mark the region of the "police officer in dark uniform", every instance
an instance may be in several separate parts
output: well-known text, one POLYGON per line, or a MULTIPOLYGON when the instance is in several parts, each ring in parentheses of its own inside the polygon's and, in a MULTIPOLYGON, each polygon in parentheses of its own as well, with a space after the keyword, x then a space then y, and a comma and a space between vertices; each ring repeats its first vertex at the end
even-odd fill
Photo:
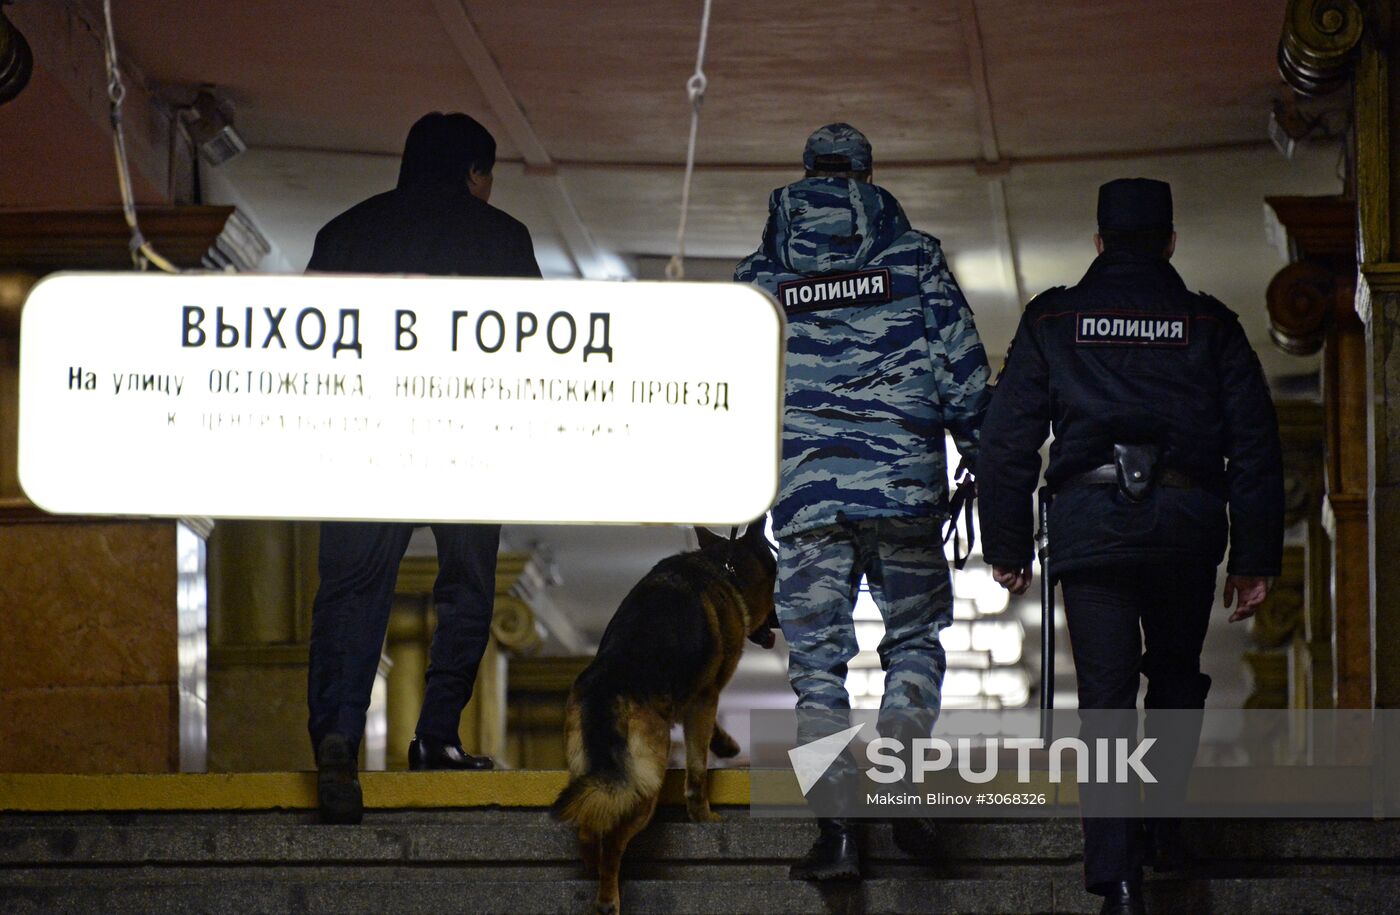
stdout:
MULTIPOLYGON (((1076 668, 1080 709, 1135 709, 1140 675, 1148 678, 1147 709, 1202 709, 1210 683, 1198 662, 1213 602, 1217 568, 1230 544, 1224 598, 1232 622, 1252 616, 1281 567, 1283 520, 1281 449, 1272 401, 1261 369, 1235 314, 1207 294, 1190 292, 1169 262, 1175 247, 1170 186, 1161 181, 1118 179, 1099 188, 1097 258, 1077 286, 1048 290, 1027 305, 983 427, 977 474, 984 556, 999 583, 1018 595, 1030 585, 1033 532, 1032 496, 1040 474, 1039 448, 1053 429, 1046 482, 1055 495, 1050 517, 1052 572, 1061 585, 1076 668)), ((1159 870, 1175 831, 1167 821, 1084 817, 1086 887, 1105 897, 1103 913, 1144 913, 1140 874, 1156 829, 1159 870)))

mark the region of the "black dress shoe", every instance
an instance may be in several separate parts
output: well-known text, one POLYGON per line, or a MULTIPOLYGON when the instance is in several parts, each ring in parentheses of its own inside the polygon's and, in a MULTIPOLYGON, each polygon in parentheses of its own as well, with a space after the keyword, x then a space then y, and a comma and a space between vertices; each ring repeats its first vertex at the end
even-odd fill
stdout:
POLYGON ((1123 881, 1112 886, 1106 895, 1100 911, 1100 915, 1147 915, 1141 884, 1133 881, 1123 881))
POLYGON ((443 770, 488 770, 494 768, 494 762, 490 757, 467 754, 460 745, 439 743, 430 739, 418 737, 411 741, 408 753, 409 766, 412 771, 443 770))
POLYGON ((357 824, 361 822, 363 813, 362 789, 358 780, 356 754, 349 739, 340 734, 327 734, 319 743, 316 754, 318 770, 317 784, 318 802, 321 822, 328 824, 357 824))
POLYGON ((793 879, 816 881, 847 881, 860 879, 859 848, 852 822, 845 819, 818 818, 819 836, 805 857, 792 865, 789 876, 793 879))

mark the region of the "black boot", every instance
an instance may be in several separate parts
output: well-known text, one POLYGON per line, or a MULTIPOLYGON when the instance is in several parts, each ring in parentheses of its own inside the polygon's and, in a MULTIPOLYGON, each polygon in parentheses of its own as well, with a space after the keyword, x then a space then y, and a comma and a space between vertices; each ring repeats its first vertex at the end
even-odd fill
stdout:
POLYGON ((1133 881, 1123 881, 1113 885, 1106 894, 1099 915, 1147 915, 1141 884, 1133 881))
POLYGON ((917 860, 926 860, 933 857, 937 850, 937 823, 934 818, 916 817, 895 817, 890 820, 893 842, 906 855, 917 860))
POLYGON ((793 879, 819 881, 860 880, 859 848, 853 824, 848 819, 818 818, 819 835, 806 856, 792 865, 789 876, 793 879))
POLYGON ((317 782, 319 808, 321 821, 327 824, 357 824, 361 822, 363 813, 362 791, 358 780, 356 754, 348 738, 338 734, 327 734, 320 742, 317 748, 318 777, 317 782))
POLYGON ((494 763, 491 758, 483 756, 474 756, 465 752, 460 745, 440 743, 428 738, 417 737, 410 744, 408 756, 410 770, 415 771, 440 770, 486 770, 494 768, 494 763))

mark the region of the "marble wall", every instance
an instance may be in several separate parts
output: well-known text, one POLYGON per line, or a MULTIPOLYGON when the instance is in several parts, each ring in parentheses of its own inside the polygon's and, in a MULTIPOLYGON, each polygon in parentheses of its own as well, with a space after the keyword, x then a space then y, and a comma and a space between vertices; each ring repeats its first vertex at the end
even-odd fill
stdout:
POLYGON ((0 771, 95 773, 179 771, 180 765, 180 681, 176 603, 177 585, 177 521, 101 522, 56 520, 0 524, 0 771))

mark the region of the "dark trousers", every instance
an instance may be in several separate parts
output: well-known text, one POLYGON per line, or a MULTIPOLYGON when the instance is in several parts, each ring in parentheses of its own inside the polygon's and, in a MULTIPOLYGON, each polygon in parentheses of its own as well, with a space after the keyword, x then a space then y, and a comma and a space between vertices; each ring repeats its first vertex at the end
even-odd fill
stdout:
MULTIPOLYGON (((1065 572, 1060 579, 1077 676, 1079 708, 1135 710, 1141 675, 1147 677, 1147 734, 1154 737, 1154 710, 1198 710, 1203 708, 1211 679, 1200 672, 1200 656, 1214 600, 1215 568, 1207 566, 1142 565, 1065 572)), ((1118 881, 1140 879, 1145 851, 1142 819, 1096 816, 1096 809, 1122 809, 1124 788, 1081 785, 1085 847, 1085 885, 1091 891, 1101 892, 1118 881)), ((1157 716, 1161 722, 1170 714, 1174 740, 1157 754, 1163 761, 1160 783, 1148 797, 1149 808, 1168 811, 1180 803, 1199 734, 1200 716, 1172 712, 1157 716), (1183 721, 1194 723, 1194 739, 1181 740, 1183 721)), ((1136 733, 1136 712, 1131 710, 1118 720, 1113 716, 1096 717, 1081 736, 1131 736, 1136 733)))
MULTIPOLYGON (((409 524, 380 522, 326 522, 321 525, 319 561, 320 584, 313 607, 308 683, 309 729, 314 748, 329 732, 344 735, 357 748, 363 734, 370 698, 381 655, 399 566, 414 528, 409 524)), ((420 736, 444 743, 457 743, 461 712, 467 703, 488 638, 493 609, 499 530, 497 525, 434 524, 432 528, 437 546, 439 569, 433 592, 438 621, 432 640, 424 700, 415 732, 420 736)))

